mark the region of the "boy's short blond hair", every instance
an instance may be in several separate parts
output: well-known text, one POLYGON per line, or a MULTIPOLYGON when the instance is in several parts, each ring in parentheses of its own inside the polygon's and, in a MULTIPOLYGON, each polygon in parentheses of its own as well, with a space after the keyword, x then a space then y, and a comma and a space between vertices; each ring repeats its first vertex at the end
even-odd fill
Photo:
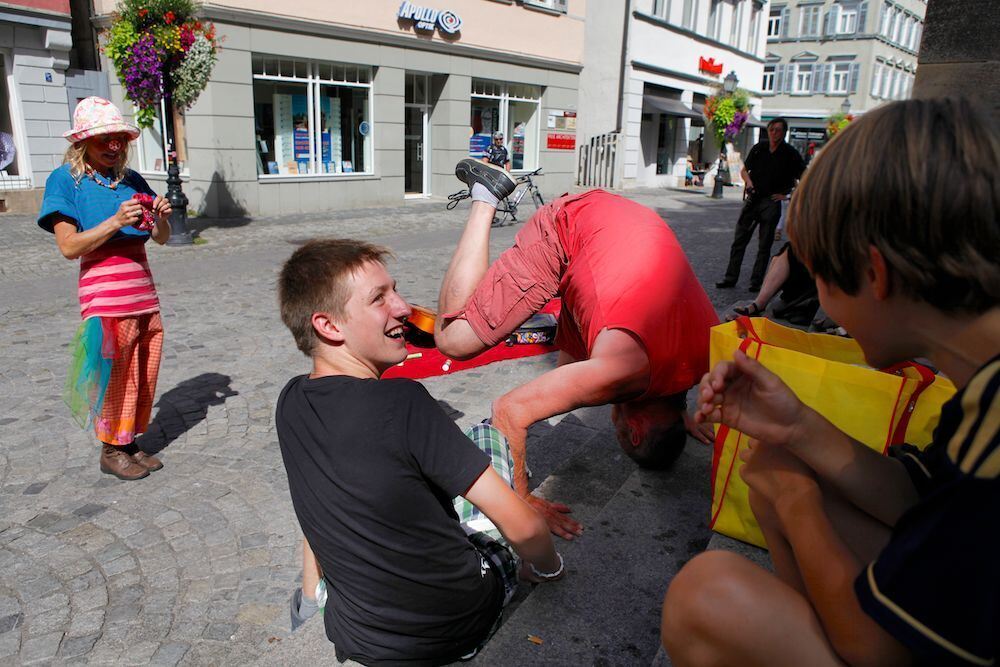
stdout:
POLYGON ((278 282, 278 294, 281 318, 293 335, 298 348, 307 356, 311 356, 318 339, 312 324, 312 315, 317 312, 326 312, 337 318, 344 318, 346 305, 350 296, 345 278, 368 262, 384 263, 386 258, 393 255, 386 248, 361 241, 349 239, 316 239, 308 242, 295 251, 282 268, 278 282))
POLYGON ((990 116, 962 98, 897 101, 869 112, 845 128, 813 159, 792 199, 788 216, 789 235, 795 251, 815 276, 849 294, 856 294, 868 262, 870 245, 878 249, 889 264, 892 291, 948 312, 981 313, 1000 303, 1000 139, 990 116))

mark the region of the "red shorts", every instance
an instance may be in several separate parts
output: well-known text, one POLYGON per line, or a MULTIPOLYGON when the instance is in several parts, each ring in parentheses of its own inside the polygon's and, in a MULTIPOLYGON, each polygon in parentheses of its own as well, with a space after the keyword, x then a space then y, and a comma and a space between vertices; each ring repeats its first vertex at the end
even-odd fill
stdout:
POLYGON ((614 328, 629 331, 641 341, 650 358, 651 380, 644 396, 668 395, 688 390, 708 369, 709 329, 719 321, 672 231, 655 212, 627 199, 598 190, 565 196, 541 208, 516 236, 514 245, 493 262, 463 311, 454 315, 465 318, 481 341, 489 347, 499 343, 554 296, 562 295, 562 308, 557 334, 557 346, 576 359, 588 359, 596 338, 603 329, 614 328))

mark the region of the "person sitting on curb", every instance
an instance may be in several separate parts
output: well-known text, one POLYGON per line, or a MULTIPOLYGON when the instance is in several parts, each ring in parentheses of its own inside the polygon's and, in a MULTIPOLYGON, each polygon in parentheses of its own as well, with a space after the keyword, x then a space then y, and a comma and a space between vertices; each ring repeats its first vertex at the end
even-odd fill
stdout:
POLYGON ((642 466, 660 468, 674 462, 685 444, 688 427, 702 442, 711 443, 710 434, 697 428, 686 412, 685 395, 708 368, 709 329, 719 321, 673 232, 655 212, 625 198, 599 190, 564 196, 540 208, 515 237, 514 245, 489 265, 490 228, 498 201, 510 194, 515 184, 506 171, 471 159, 459 161, 455 174, 469 186, 473 202, 466 226, 441 285, 434 341, 443 354, 456 359, 469 359, 496 345, 558 294, 563 298, 555 342, 561 351, 558 367, 498 398, 493 404, 492 423, 509 439, 515 467, 514 479, 517 492, 544 515, 554 533, 568 540, 581 533, 582 525, 566 516, 570 508, 529 494, 525 449, 528 427, 538 421, 585 406, 613 404, 612 417, 622 449, 642 466))
POLYGON ((1000 578, 996 564, 996 511, 1000 504, 1000 185, 994 177, 1000 167, 1000 134, 988 115, 962 99, 896 101, 869 112, 835 137, 813 161, 792 204, 788 227, 794 248, 814 274, 823 308, 854 336, 872 367, 881 368, 925 356, 957 385, 959 392, 943 406, 931 445, 922 452, 905 445, 884 456, 856 442, 805 405, 768 369, 738 352, 734 361, 720 363, 700 382, 698 420, 725 424, 756 440, 741 455, 750 504, 764 534, 774 566, 774 574, 729 551, 710 551, 693 558, 672 581, 663 606, 662 640, 675 665, 992 665, 1000 656, 1000 578))
POLYGON ((312 373, 292 378, 281 392, 276 408, 276 427, 294 510, 326 583, 328 598, 323 615, 328 638, 335 644, 337 660, 351 659, 366 664, 440 664, 474 656, 498 627, 503 608, 516 590, 519 565, 509 548, 486 533, 494 526, 522 560, 520 576, 532 582, 558 580, 565 569, 542 517, 512 491, 509 474, 509 454, 502 436, 489 424, 478 424, 467 438, 420 383, 405 379, 379 379, 383 372, 406 358, 403 324, 411 312, 384 265, 388 250, 355 240, 312 240, 296 250, 281 270, 278 287, 281 316, 301 351, 312 358, 312 373), (477 517, 466 501, 486 515, 477 517), (467 522, 460 524, 456 504, 467 522))
POLYGON ((760 290, 755 299, 746 304, 733 307, 732 313, 726 316, 726 320, 730 321, 740 316, 758 317, 763 316, 771 300, 781 292, 780 302, 773 307, 774 316, 779 319, 784 319, 793 324, 808 325, 816 314, 819 305, 816 285, 808 270, 797 257, 790 243, 786 243, 771 260, 760 290))

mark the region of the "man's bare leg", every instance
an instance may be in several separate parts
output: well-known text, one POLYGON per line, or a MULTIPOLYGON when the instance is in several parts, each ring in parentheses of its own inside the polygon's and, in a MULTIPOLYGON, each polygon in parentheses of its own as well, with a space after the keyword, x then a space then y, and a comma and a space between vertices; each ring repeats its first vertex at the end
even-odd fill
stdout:
POLYGON ((442 314, 462 310, 476 289, 489 267, 489 243, 491 227, 496 208, 483 201, 473 201, 464 231, 444 277, 439 295, 438 316, 435 325, 435 344, 447 356, 458 359, 469 358, 484 351, 487 347, 479 338, 466 319, 443 320, 442 314))

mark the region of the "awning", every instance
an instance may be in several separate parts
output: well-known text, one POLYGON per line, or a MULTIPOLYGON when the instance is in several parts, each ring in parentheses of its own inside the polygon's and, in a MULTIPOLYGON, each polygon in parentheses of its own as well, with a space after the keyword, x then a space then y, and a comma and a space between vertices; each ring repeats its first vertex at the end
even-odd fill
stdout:
POLYGON ((658 96, 646 95, 643 98, 643 105, 651 107, 665 114, 695 119, 702 119, 702 114, 686 106, 679 100, 672 99, 658 96))
POLYGON ((766 128, 768 123, 765 123, 760 119, 756 117, 751 114, 748 118, 747 123, 750 127, 766 128))

